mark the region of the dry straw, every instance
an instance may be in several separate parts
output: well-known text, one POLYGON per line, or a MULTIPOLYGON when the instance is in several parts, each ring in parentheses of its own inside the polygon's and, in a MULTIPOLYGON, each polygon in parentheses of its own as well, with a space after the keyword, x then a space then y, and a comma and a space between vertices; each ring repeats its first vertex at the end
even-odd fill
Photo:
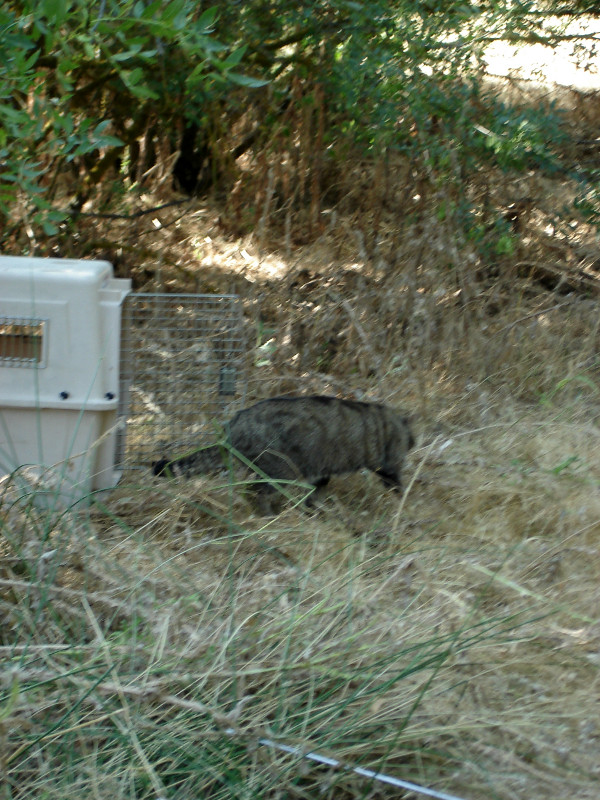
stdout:
MULTIPOLYGON (((377 477, 361 474, 333 479, 326 495, 312 511, 290 502, 276 518, 261 518, 244 488, 244 472, 177 482, 132 479, 88 509, 43 511, 18 501, 12 484, 4 489, 0 514, 0 626, 2 665, 0 764, 3 796, 147 798, 345 798, 398 796, 399 787, 382 785, 377 775, 402 775, 410 785, 473 800, 562 797, 596 800, 598 793, 600 618, 599 372, 599 320, 595 296, 550 293, 513 263, 491 269, 435 213, 441 198, 417 192, 408 171, 379 211, 377 235, 371 236, 361 199, 369 195, 369 171, 361 166, 348 171, 348 201, 327 231, 286 260, 268 240, 277 226, 275 194, 269 194, 259 252, 251 239, 231 241, 220 234, 215 214, 181 221, 159 234, 163 263, 179 263, 171 276, 163 264, 161 275, 183 289, 241 292, 245 308, 251 400, 283 392, 326 393, 387 401, 412 411, 419 440, 406 465, 406 492, 401 498, 382 489, 377 477), (361 232, 366 262, 357 253, 355 230, 361 232), (299 758, 309 752, 325 757, 320 765, 299 758), (410 207, 401 226, 393 209, 410 207), (287 754, 260 743, 285 743, 287 754)), ((531 212, 529 233, 540 264, 564 245, 544 239, 544 218, 531 212)), ((501 176, 486 176, 499 192, 501 176)))

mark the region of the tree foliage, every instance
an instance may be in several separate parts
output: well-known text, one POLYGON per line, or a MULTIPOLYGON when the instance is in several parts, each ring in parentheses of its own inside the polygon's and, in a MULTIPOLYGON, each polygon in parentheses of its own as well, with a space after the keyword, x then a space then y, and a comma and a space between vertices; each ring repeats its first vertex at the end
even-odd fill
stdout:
POLYGON ((21 211, 30 224, 41 224, 48 234, 65 214, 52 207, 52 188, 69 164, 76 189, 76 203, 80 205, 91 189, 117 161, 127 147, 134 147, 139 139, 152 125, 168 129, 177 124, 193 96, 196 102, 206 86, 237 80, 233 69, 239 61, 239 54, 231 53, 214 36, 216 9, 199 10, 196 3, 185 0, 143 2, 139 0, 109 0, 94 4, 84 0, 25 0, 0 7, 0 157, 2 165, 0 211, 9 217, 22 193, 26 199, 21 211))
POLYGON ((209 7, 190 0, 14 0, 0 8, 0 212, 11 231, 24 223, 52 234, 56 226, 110 179, 112 196, 122 182, 141 183, 154 165, 175 154, 169 163, 179 186, 187 191, 231 191, 241 179, 236 160, 243 156, 255 163, 287 162, 274 177, 284 204, 319 206, 328 171, 342 170, 349 154, 379 158, 394 152, 420 164, 419 168, 434 181, 461 182, 466 171, 490 161, 506 169, 555 163, 545 133, 558 119, 553 109, 517 115, 481 88, 482 55, 491 40, 542 37, 544 18, 535 2, 436 0, 333 0, 216 2, 209 7))

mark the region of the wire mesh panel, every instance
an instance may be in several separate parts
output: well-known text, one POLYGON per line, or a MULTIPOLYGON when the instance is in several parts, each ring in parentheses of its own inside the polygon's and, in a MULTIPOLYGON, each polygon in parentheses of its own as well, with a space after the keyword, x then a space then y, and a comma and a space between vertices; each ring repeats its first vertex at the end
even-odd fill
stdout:
POLYGON ((215 423, 221 423, 243 402, 246 389, 241 303, 235 295, 148 294, 129 294, 123 309, 120 395, 123 413, 127 415, 126 447, 123 438, 119 444, 118 458, 127 466, 145 466, 167 447, 170 453, 214 435, 215 423))

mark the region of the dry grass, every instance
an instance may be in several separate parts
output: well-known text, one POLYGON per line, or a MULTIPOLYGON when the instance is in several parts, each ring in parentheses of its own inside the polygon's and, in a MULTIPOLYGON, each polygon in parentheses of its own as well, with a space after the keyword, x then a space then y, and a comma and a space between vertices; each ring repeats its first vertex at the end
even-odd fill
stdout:
MULTIPOLYGON (((228 239, 218 232, 216 213, 206 208, 155 235, 164 263, 149 279, 156 286, 241 292, 246 308, 250 400, 284 391, 329 392, 387 400, 412 410, 420 441, 408 460, 404 497, 384 493, 374 476, 357 475, 332 481, 330 493, 313 512, 289 503, 275 519, 260 518, 241 488, 220 477, 175 483, 133 478, 85 510, 24 508, 6 486, 1 515, 0 622, 3 691, 0 709, 0 796, 58 798, 313 798, 398 797, 398 791, 347 772, 308 764, 258 744, 260 737, 277 739, 471 799, 598 798, 600 729, 600 560, 598 312, 595 297, 547 292, 516 270, 495 278, 474 278, 484 266, 433 214, 399 230, 392 213, 382 215, 379 250, 366 251, 356 220, 344 216, 304 249, 228 239)), ((547 258, 553 246, 539 235, 534 246, 547 258)))

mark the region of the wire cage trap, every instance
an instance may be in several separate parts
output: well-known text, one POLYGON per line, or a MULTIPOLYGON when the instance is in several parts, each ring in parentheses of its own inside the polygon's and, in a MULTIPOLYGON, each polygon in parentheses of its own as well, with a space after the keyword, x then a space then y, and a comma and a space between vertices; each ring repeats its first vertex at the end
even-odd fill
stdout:
POLYGON ((244 367, 244 344, 241 304, 238 295, 210 295, 133 293, 127 298, 124 307, 121 342, 121 398, 123 416, 127 418, 126 438, 121 440, 119 458, 125 467, 145 467, 167 448, 169 454, 214 437, 216 424, 221 423, 244 402, 247 384, 244 367))

